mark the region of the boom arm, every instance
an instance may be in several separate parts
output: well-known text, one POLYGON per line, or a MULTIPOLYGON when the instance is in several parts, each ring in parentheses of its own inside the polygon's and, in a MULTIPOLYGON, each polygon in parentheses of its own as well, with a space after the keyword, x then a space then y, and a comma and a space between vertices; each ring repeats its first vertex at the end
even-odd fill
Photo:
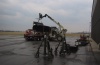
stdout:
POLYGON ((43 14, 39 13, 39 20, 43 18, 44 17, 46 17, 46 16, 59 26, 60 30, 59 34, 60 33, 62 36, 64 33, 64 37, 65 36, 67 29, 64 28, 60 23, 56 21, 48 15, 46 13, 43 17, 42 15, 43 14))
POLYGON ((48 15, 46 13, 43 17, 42 15, 43 14, 39 13, 39 20, 43 18, 44 17, 46 17, 46 16, 59 26, 60 28, 61 30, 61 28, 64 29, 64 28, 60 23, 56 21, 48 15))

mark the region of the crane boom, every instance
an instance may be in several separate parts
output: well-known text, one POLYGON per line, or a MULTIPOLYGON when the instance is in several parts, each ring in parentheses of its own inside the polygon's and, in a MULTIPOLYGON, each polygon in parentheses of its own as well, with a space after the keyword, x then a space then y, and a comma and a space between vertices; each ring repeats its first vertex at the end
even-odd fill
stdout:
POLYGON ((61 28, 64 29, 64 27, 58 22, 53 19, 53 18, 46 14, 43 16, 41 15, 43 14, 39 13, 39 19, 42 19, 44 17, 46 17, 46 16, 59 26, 60 28, 61 30, 61 28))
POLYGON ((48 17, 50 19, 60 27, 63 29, 65 28, 60 24, 60 23, 56 21, 48 15, 46 14, 48 17))
POLYGON ((59 26, 60 30, 60 31, 57 33, 63 37, 65 37, 65 35, 67 31, 67 29, 66 29, 58 22, 53 19, 53 18, 46 14, 43 16, 41 15, 43 14, 39 13, 39 20, 43 18, 44 17, 46 17, 46 16, 59 26))

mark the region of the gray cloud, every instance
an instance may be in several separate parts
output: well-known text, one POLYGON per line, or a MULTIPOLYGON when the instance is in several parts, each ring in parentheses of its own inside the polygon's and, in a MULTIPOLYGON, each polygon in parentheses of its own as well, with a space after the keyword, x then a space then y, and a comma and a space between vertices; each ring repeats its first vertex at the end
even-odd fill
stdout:
MULTIPOLYGON (((48 14, 57 21, 58 21, 63 25, 66 29, 67 27, 69 32, 84 31, 88 31, 88 25, 90 24, 88 24, 91 20, 91 13, 92 5, 92 1, 90 0, 86 1, 88 0, 0 0, 0 30, 1 28, 4 29, 21 30, 25 30, 32 27, 33 21, 33 20, 37 20, 34 18, 38 18, 38 13, 47 14, 48 14)), ((41 21, 43 22, 47 25, 54 25, 52 26, 56 25, 50 20, 45 18, 41 21)))

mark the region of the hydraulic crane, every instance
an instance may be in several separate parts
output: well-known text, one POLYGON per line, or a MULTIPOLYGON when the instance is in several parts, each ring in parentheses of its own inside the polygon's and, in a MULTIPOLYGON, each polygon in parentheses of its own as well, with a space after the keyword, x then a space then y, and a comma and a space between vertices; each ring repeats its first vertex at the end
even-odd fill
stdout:
MULTIPOLYGON (((57 38, 59 38, 60 35, 62 37, 60 38, 62 39, 57 39, 59 43, 55 48, 55 51, 54 52, 56 56, 58 54, 58 50, 59 46, 61 46, 60 49, 59 54, 60 56, 65 55, 66 55, 67 52, 68 55, 73 52, 73 48, 74 48, 74 52, 76 52, 78 50, 78 46, 77 45, 73 46, 69 46, 71 45, 67 44, 66 39, 66 32, 67 30, 58 22, 53 19, 53 18, 46 14, 45 14, 43 17, 41 13, 39 13, 39 18, 38 23, 39 21, 40 20, 45 17, 47 17, 59 26, 60 30, 59 32, 58 30, 57 38), (71 51, 71 49, 72 49, 72 50, 71 51)), ((49 40, 48 39, 49 35, 44 34, 44 38, 42 42, 44 42, 44 56, 46 56, 47 55, 53 58, 53 55, 52 50, 53 50, 50 46, 49 40), (46 48, 48 50, 48 54, 46 52, 46 48)), ((36 54, 36 57, 39 57, 39 50, 41 46, 42 45, 40 45, 36 54)), ((41 42, 41 44, 42 44, 42 43, 41 42)))
POLYGON ((46 13, 43 17, 41 13, 39 13, 39 20, 40 20, 45 17, 47 17, 59 26, 60 30, 58 33, 58 35, 61 35, 59 36, 64 37, 66 33, 67 29, 64 28, 60 23, 56 21, 51 17, 47 14, 46 13))
POLYGON ((55 51, 55 55, 57 55, 57 50, 60 45, 61 41, 62 43, 62 44, 59 54, 61 55, 62 54, 66 54, 64 53, 70 54, 70 45, 66 43, 66 35, 67 29, 66 29, 58 22, 53 19, 53 18, 46 14, 45 14, 43 17, 41 13, 39 13, 39 20, 43 19, 41 18, 47 17, 59 26, 60 30, 57 35, 57 36, 59 43, 57 47, 56 46, 54 53, 55 51), (60 36, 60 40, 59 38, 60 36))

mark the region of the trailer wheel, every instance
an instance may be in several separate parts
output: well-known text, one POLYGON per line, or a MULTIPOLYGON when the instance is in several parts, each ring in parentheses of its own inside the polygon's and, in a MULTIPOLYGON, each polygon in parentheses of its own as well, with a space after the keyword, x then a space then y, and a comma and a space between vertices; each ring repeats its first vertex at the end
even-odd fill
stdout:
POLYGON ((41 41, 41 37, 40 36, 39 41, 41 41))
POLYGON ((57 36, 57 40, 60 41, 62 41, 62 37, 61 36, 57 36))
POLYGON ((29 38, 27 37, 24 38, 26 39, 24 40, 29 41, 29 38))

